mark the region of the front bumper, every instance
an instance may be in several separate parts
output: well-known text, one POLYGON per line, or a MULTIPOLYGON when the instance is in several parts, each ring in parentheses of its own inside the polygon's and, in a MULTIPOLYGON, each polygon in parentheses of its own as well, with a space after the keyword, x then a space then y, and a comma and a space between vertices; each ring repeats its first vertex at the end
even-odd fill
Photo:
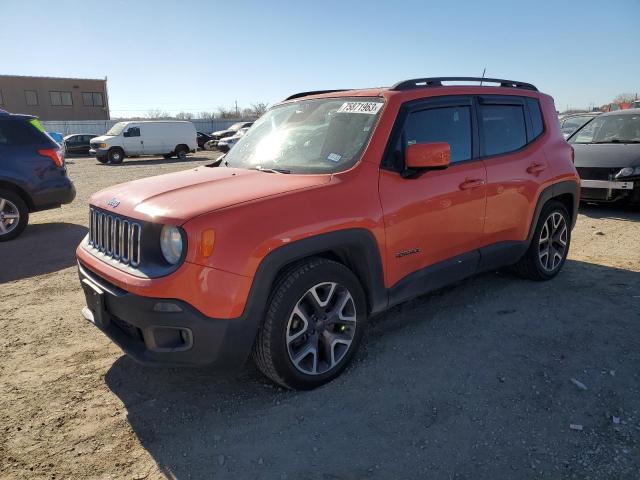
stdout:
POLYGON ((110 283, 79 263, 78 269, 87 304, 82 312, 84 317, 96 326, 121 348, 125 353, 141 364, 159 366, 208 366, 230 372, 241 367, 249 355, 257 330, 257 322, 248 320, 244 317, 233 319, 216 319, 207 317, 185 302, 177 300, 145 297, 128 292, 110 283))
POLYGON ((109 150, 97 148, 90 148, 89 151, 89 155, 91 156, 100 157, 107 156, 109 150))

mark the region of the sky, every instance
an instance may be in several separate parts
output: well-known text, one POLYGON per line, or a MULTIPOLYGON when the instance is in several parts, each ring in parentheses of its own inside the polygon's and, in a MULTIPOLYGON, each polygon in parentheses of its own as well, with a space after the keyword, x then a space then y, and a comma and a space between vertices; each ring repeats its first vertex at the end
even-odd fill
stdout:
POLYGON ((153 108, 171 113, 213 111, 220 107, 246 106, 258 102, 276 103, 294 92, 320 89, 388 86, 402 79, 432 76, 480 76, 486 67, 486 76, 530 82, 555 98, 557 109, 607 104, 620 92, 640 92, 640 0, 468 1, 376 1, 322 0, 318 1, 74 0, 0 0, 0 74, 94 78, 107 78, 111 117, 142 116, 153 108))

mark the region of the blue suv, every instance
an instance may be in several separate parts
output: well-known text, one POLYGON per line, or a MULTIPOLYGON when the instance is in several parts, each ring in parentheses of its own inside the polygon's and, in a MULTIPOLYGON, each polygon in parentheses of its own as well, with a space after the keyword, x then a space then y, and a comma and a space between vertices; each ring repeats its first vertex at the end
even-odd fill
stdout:
POLYGON ((0 110, 0 242, 11 240, 21 234, 28 222, 29 213, 54 208, 72 202, 75 197, 75 187, 67 175, 63 152, 55 141, 45 133, 37 118, 32 116, 13 114, 0 110))

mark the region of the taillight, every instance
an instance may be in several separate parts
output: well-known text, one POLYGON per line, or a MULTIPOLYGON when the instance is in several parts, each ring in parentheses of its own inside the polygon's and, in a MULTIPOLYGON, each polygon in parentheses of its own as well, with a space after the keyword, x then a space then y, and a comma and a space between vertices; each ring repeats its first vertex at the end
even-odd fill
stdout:
POLYGON ((56 166, 61 167, 64 165, 64 156, 61 150, 57 149, 40 149, 37 153, 43 156, 48 157, 53 161, 56 166))

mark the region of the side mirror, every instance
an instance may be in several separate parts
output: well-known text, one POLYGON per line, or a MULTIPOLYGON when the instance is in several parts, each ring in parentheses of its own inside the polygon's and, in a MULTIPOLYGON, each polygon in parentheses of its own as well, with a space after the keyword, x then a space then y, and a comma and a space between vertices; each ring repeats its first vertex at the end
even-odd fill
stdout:
POLYGON ((431 143, 417 143, 409 145, 406 149, 405 156, 405 162, 407 170, 425 170, 423 169, 434 170, 445 169, 449 166, 450 160, 450 145, 446 142, 433 142, 431 143))

